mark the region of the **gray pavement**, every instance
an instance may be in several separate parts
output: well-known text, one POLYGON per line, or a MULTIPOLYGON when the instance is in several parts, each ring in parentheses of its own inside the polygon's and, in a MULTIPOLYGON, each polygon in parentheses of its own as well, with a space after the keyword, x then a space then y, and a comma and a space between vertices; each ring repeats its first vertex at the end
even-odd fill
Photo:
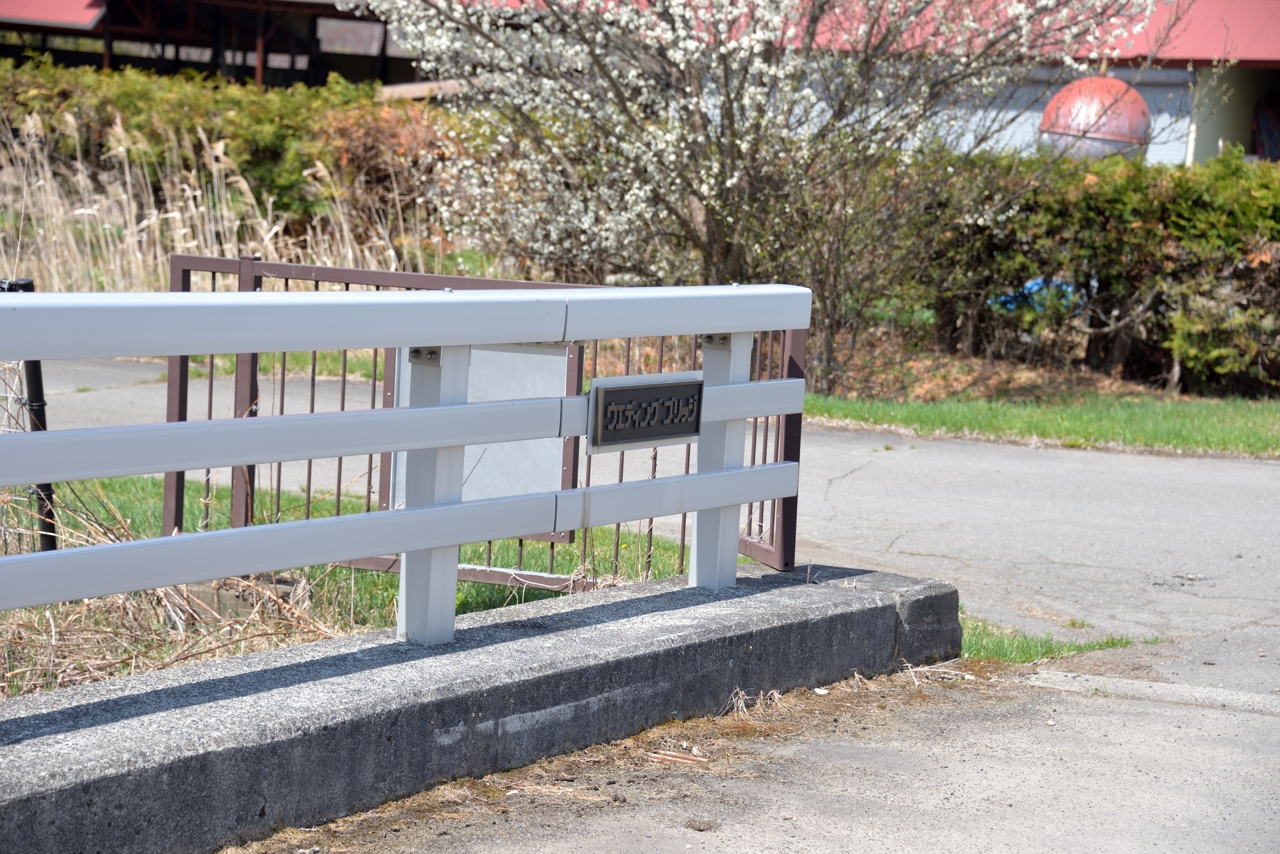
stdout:
MULTIPOLYGON (((510 825, 442 840, 427 819, 409 821, 375 850, 575 851, 726 850, 749 846, 763 850, 1156 851, 1280 851, 1280 718, 1266 711, 1280 684, 1280 462, 1118 453, 905 438, 897 435, 809 428, 803 446, 798 555, 802 561, 933 576, 956 584, 968 613, 1029 631, 1075 639, 1122 633, 1139 641, 1132 648, 1059 661, 1044 669, 1092 673, 1112 685, 1124 678, 1171 688, 1079 693, 1047 680, 1010 687, 1004 700, 910 710, 892 735, 839 735, 763 748, 753 775, 686 791, 679 799, 633 797, 628 806, 583 821, 556 807, 537 821, 510 825), (684 828, 685 817, 716 816, 718 831, 701 833, 684 828)), ((49 403, 54 428, 163 418, 163 385, 108 387, 114 366, 101 372, 103 391, 73 392, 94 382, 68 379, 49 403)), ((627 458, 627 478, 647 475, 647 454, 627 458)), ((658 473, 675 473, 683 453, 662 452, 658 473)))
MULTIPOLYGON (((797 691, 786 710, 739 722, 730 719, 692 725, 668 724, 641 738, 430 793, 316 828, 292 829, 239 850, 245 854, 463 852, 552 852, 556 854, 766 851, 855 852, 1275 852, 1280 844, 1280 752, 1273 749, 1280 721, 1275 715, 1128 698, 1123 691, 1065 692, 1029 685, 1023 667, 960 683, 925 682, 918 688, 905 676, 878 679, 854 692, 848 682, 833 686, 825 696, 797 691), (662 745, 677 750, 695 748, 712 760, 704 767, 646 761, 644 753, 662 745)), ((1154 684, 1108 678, 1107 688, 1154 684)))
MULTIPOLYGON (((477 852, 617 852, 684 851, 941 852, 1177 852, 1200 851, 1267 852, 1280 848, 1280 804, 1276 783, 1280 758, 1265 746, 1277 735, 1276 718, 1119 700, 1102 701, 1038 692, 992 706, 964 703, 905 716, 894 729, 868 738, 831 736, 783 741, 761 748, 753 775, 704 786, 694 798, 652 803, 550 828, 522 825, 458 848, 477 852), (693 832, 686 824, 695 816, 719 825, 711 832, 693 832)), ((421 836, 405 850, 430 851, 421 836)))
POLYGON ((1280 503, 1280 463, 1272 461, 1084 451, 960 441, 931 441, 865 432, 824 432, 810 429, 804 433, 798 559, 875 568, 944 579, 957 585, 967 612, 1002 624, 1071 639, 1119 634, 1166 643, 1139 645, 1134 651, 1169 681, 1239 690, 1280 691, 1280 526, 1274 515, 1280 503), (1071 620, 1089 625, 1070 629, 1071 620))

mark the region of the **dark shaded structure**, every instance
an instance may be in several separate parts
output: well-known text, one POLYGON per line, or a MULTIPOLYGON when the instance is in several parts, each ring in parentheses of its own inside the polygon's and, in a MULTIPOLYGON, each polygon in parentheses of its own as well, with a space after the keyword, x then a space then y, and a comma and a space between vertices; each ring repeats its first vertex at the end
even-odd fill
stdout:
POLYGON ((352 13, 339 10, 332 0, 46 0, 38 5, 27 0, 0 0, 0 56, 22 57, 32 50, 50 54, 59 65, 119 68, 127 65, 167 75, 187 68, 266 86, 285 86, 300 82, 316 86, 334 71, 353 81, 378 80, 384 83, 412 82, 418 78, 408 54, 391 42, 381 21, 359 19, 352 13))

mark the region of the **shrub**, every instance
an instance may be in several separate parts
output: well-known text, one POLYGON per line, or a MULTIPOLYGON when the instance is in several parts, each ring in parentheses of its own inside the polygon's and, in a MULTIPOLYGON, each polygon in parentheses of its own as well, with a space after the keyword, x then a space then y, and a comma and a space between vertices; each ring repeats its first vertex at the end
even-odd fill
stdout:
MULTIPOLYGON (((1129 378, 1194 388, 1265 392, 1280 386, 1280 165, 1245 161, 1238 147, 1203 165, 1168 167, 1114 157, 1084 165, 1056 164, 999 216, 957 223, 950 240, 939 245, 921 274, 922 297, 934 301, 937 345, 944 350, 1033 360, 1070 361, 1129 378)), ((1032 160, 1005 174, 1010 183, 1037 166, 1032 160)))
POLYGON ((456 272, 487 270, 492 265, 474 252, 454 252, 438 226, 436 174, 439 164, 453 154, 452 136, 440 110, 424 103, 378 103, 376 86, 356 86, 336 77, 318 88, 261 89, 195 74, 166 77, 132 69, 116 72, 61 68, 35 57, 22 66, 0 59, 0 118, 12 131, 0 139, 0 260, 6 270, 20 268, 48 290, 149 289, 166 285, 169 252, 231 256, 250 251, 270 260, 326 265, 456 272))
MULTIPOLYGON (((1168 167, 1115 157, 1082 165, 1009 155, 961 154, 927 145, 906 156, 887 156, 843 186, 825 179, 783 198, 754 229, 753 278, 795 281, 815 289, 815 381, 834 392, 861 336, 888 327, 896 339, 949 352, 1086 366, 1099 371, 1187 389, 1271 393, 1280 387, 1280 165, 1247 161, 1236 148, 1204 165, 1168 167), (835 347, 838 334, 848 335, 848 357, 835 347)), ((528 177, 514 166, 502 183, 473 198, 465 180, 440 183, 444 165, 467 174, 471 148, 497 160, 514 155, 482 112, 377 102, 377 85, 355 85, 335 76, 322 88, 265 89, 189 73, 166 77, 131 69, 113 72, 57 67, 45 56, 21 64, 0 59, 0 114, 15 131, 12 153, 0 152, 0 172, 23 159, 18 129, 35 125, 46 173, 64 184, 58 206, 44 205, 46 221, 62 220, 63 243, 89 246, 79 215, 89 194, 114 235, 142 234, 147 223, 159 236, 133 254, 150 258, 148 271, 100 270, 115 245, 72 253, 90 260, 64 287, 98 287, 104 281, 160 282, 167 251, 260 251, 275 258, 464 272, 440 227, 439 205, 463 214, 487 198, 495 210, 532 192, 528 177), (202 243, 179 237, 191 223, 164 218, 220 180, 233 190, 215 193, 226 228, 202 243), (147 204, 122 203, 121 182, 147 204)), ((573 242, 557 241, 556 275, 604 279, 573 242)), ((676 243, 648 241, 647 270, 687 269, 691 259, 676 243)), ((536 274, 514 233, 479 236, 527 274, 536 274)), ((507 228, 533 235, 546 224, 514 218, 507 228)), ((845 174, 820 158, 812 168, 820 175, 845 174)))
POLYGON ((261 199, 272 197, 275 208, 296 215, 314 212, 316 201, 303 172, 327 154, 319 139, 335 114, 347 109, 374 104, 376 85, 350 83, 335 73, 324 86, 265 89, 186 71, 169 77, 131 68, 107 72, 86 68, 60 68, 46 55, 20 64, 0 58, 0 109, 9 127, 20 127, 28 115, 37 116, 51 135, 51 144, 63 155, 83 154, 92 164, 104 157, 111 129, 118 121, 126 131, 147 140, 159 151, 170 138, 195 139, 201 130, 211 141, 225 140, 225 152, 261 199))

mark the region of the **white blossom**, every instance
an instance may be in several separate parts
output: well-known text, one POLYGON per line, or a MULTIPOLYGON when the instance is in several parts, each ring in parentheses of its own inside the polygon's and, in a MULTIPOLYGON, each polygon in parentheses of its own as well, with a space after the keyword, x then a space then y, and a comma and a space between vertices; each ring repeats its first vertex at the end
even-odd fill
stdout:
POLYGON ((761 259, 753 258, 757 220, 798 186, 823 179, 821 163, 830 155, 874 160, 903 155, 931 140, 971 146, 998 135, 997 120, 975 131, 973 116, 995 105, 1038 64, 1060 61, 1069 67, 1140 30, 1155 0, 1033 0, 983 3, 931 0, 370 0, 363 7, 390 23, 398 43, 413 49, 427 78, 466 81, 465 110, 488 121, 494 131, 472 130, 448 170, 437 204, 453 230, 501 239, 503 251, 594 277, 620 271, 668 281, 727 281, 745 278, 761 259))

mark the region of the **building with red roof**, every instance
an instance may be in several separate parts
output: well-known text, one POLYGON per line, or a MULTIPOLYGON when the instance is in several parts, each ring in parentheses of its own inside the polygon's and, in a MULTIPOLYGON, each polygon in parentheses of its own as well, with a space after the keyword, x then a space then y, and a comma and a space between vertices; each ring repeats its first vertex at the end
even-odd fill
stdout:
MULTIPOLYGON (((322 82, 331 70, 354 80, 378 79, 390 84, 416 80, 410 53, 397 47, 381 22, 358 19, 327 0, 0 0, 0 56, 21 56, 26 49, 49 50, 63 64, 132 65, 169 73, 188 67, 267 85, 322 82)), ((1144 32, 1120 45, 1109 74, 1134 85, 1148 105, 1153 133, 1146 157, 1155 162, 1203 162, 1230 145, 1242 145, 1248 154, 1280 159, 1280 0, 1194 0, 1189 7, 1181 0, 1175 5, 1159 5, 1144 32), (1137 68, 1155 53, 1155 65, 1139 75, 1137 68), (1225 71, 1215 72, 1215 65, 1231 63, 1225 71)), ((1038 84, 1029 87, 1009 142, 1026 143, 1038 138, 1041 113, 1057 86, 1044 93, 1045 83, 1060 77, 1060 69, 1045 69, 1038 84)), ((437 93, 441 84, 398 87, 413 97, 437 93)))
POLYGON ((332 70, 352 80, 378 79, 388 84, 416 80, 410 54, 396 45, 380 21, 358 20, 352 12, 338 9, 335 0, 0 0, 0 56, 21 57, 28 49, 50 53, 59 64, 116 67, 130 65, 169 74, 187 68, 266 85, 323 82, 332 70))
MULTIPOLYGON (((1194 97, 1186 98, 1181 115, 1174 117, 1176 128, 1182 128, 1183 163, 1204 162, 1229 145, 1242 145, 1247 154, 1277 159, 1277 108, 1280 104, 1280 0, 1195 0, 1175 22, 1175 6, 1159 6, 1145 32, 1120 47, 1119 66, 1139 63, 1155 52, 1164 72, 1186 73, 1188 90, 1194 97), (1214 65, 1230 62, 1230 67, 1215 74, 1214 65), (1152 45, 1164 33, 1168 33, 1164 45, 1152 45)), ((1151 88, 1138 81, 1139 92, 1151 88)))

